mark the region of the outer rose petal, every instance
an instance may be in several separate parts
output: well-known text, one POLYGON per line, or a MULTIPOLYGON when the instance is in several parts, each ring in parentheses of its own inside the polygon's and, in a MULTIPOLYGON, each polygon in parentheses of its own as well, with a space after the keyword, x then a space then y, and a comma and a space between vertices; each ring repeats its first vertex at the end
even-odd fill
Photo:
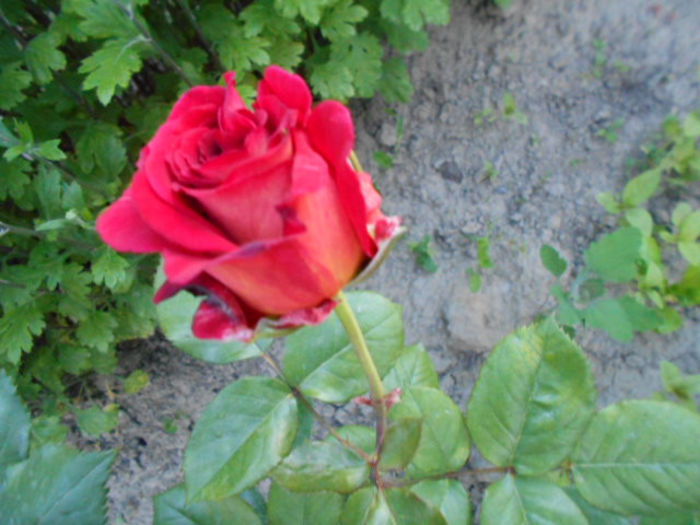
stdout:
POLYGON ((225 90, 222 86, 196 86, 183 94, 174 106, 166 122, 179 118, 193 107, 210 105, 221 106, 224 100, 225 90))
POLYGON ((305 81, 299 75, 293 74, 278 66, 273 66, 268 67, 265 71, 264 77, 258 87, 258 102, 264 110, 264 104, 262 100, 265 96, 273 95, 277 97, 284 105, 299 112, 298 117, 299 123, 303 125, 308 116, 312 101, 312 95, 305 81))
POLYGON ((325 265, 342 285, 349 282, 357 271, 364 257, 359 241, 346 214, 337 189, 325 160, 310 147, 306 135, 300 131, 295 131, 293 135, 295 146, 295 154, 292 175, 292 186, 293 190, 288 207, 294 218, 294 222, 303 225, 305 231, 299 238, 299 242, 305 245, 312 257, 325 265))
POLYGON ((348 108, 336 101, 330 100, 319 103, 312 111, 306 129, 313 147, 332 164, 345 163, 354 146, 355 140, 355 132, 351 114, 348 108))
POLYGON ((302 234, 271 241, 254 242, 231 254, 220 258, 207 266, 206 271, 234 292, 244 303, 266 315, 282 315, 290 312, 315 306, 336 294, 344 283, 339 282, 329 269, 315 259, 301 240, 302 234))
POLYGON ((200 305, 195 314, 192 324, 192 332, 198 338, 205 339, 228 340, 236 339, 241 340, 250 340, 253 335, 253 330, 249 328, 246 324, 240 321, 234 321, 217 305, 205 299, 200 305))
POLYGON ((184 250, 199 253, 203 252, 226 253, 236 248, 235 244, 230 241, 219 232, 216 227, 190 209, 183 203, 179 202, 175 205, 163 201, 153 190, 143 172, 137 172, 132 183, 133 199, 140 215, 148 226, 171 244, 180 247, 184 250))
POLYGON ((161 251, 170 247, 169 243, 150 228, 142 219, 133 200, 130 186, 120 198, 108 208, 102 212, 97 220, 96 227, 97 231, 104 241, 116 250, 137 253, 144 253, 161 251))
POLYGON ((351 116, 349 110, 339 102, 327 101, 316 106, 312 112, 308 122, 307 131, 311 144, 329 163, 333 169, 335 179, 345 212, 349 218, 352 225, 365 253, 370 257, 374 256, 377 250, 376 243, 369 233, 367 220, 368 216, 367 207, 358 174, 350 167, 347 159, 354 145, 355 134, 351 116))
POLYGON ((224 130, 235 129, 235 116, 238 111, 247 107, 245 103, 236 89, 235 72, 228 72, 223 75, 227 86, 225 89, 225 95, 223 103, 219 109, 218 118, 220 128, 224 130))

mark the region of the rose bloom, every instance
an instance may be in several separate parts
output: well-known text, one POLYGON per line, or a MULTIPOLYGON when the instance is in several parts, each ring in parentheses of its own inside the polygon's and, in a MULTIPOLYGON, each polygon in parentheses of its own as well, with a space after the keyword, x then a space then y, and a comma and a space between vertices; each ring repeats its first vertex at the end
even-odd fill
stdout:
POLYGON ((325 101, 312 108, 312 95, 303 78, 272 65, 265 72, 252 110, 246 106, 236 89, 234 72, 224 74, 226 86, 198 86, 186 92, 175 105, 169 117, 141 153, 136 174, 122 196, 97 218, 97 232, 115 250, 138 253, 159 252, 164 258, 167 281, 154 297, 157 303, 184 289, 205 296, 193 320, 193 334, 202 338, 250 340, 261 327, 281 329, 322 322, 332 311, 336 294, 364 268, 399 230, 399 218, 384 216, 380 210, 381 198, 374 188, 369 174, 354 170, 349 158, 356 137, 350 111, 337 101, 325 101))

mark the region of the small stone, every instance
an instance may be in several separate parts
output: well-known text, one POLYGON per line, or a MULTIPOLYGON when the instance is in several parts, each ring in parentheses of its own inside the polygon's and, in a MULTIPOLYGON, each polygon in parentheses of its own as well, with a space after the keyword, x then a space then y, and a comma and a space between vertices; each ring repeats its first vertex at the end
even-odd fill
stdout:
POLYGON ((397 142, 397 135, 395 126, 388 123, 384 123, 380 130, 378 139, 380 143, 384 146, 391 147, 395 146, 397 142))
POLYGON ((452 181, 457 183, 461 183, 464 178, 464 174, 457 163, 453 161, 443 161, 437 166, 437 170, 444 179, 452 181))

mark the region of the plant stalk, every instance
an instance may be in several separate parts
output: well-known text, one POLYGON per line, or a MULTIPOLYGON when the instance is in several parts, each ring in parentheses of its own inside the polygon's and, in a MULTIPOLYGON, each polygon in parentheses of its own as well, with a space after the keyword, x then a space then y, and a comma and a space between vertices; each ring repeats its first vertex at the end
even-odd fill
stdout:
POLYGON ((369 383, 371 400, 377 417, 377 447, 375 455, 375 461, 372 466, 377 485, 381 488, 382 484, 377 466, 381 455, 387 424, 387 408, 385 400, 386 394, 382 381, 356 317, 342 291, 336 296, 339 302, 335 311, 344 327, 355 350, 356 355, 361 364, 369 383))

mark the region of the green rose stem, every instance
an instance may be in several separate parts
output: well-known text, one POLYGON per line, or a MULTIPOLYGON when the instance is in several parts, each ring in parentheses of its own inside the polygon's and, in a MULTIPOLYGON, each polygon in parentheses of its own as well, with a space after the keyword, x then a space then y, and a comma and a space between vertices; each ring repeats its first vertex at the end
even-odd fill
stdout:
POLYGON ((355 350, 356 355, 362 366, 369 383, 372 404, 377 415, 377 448, 374 460, 371 464, 377 485, 381 488, 382 484, 378 469, 378 465, 387 424, 387 408, 385 400, 386 395, 383 383, 370 352, 356 317, 342 291, 336 296, 339 302, 335 311, 344 327, 355 350))

